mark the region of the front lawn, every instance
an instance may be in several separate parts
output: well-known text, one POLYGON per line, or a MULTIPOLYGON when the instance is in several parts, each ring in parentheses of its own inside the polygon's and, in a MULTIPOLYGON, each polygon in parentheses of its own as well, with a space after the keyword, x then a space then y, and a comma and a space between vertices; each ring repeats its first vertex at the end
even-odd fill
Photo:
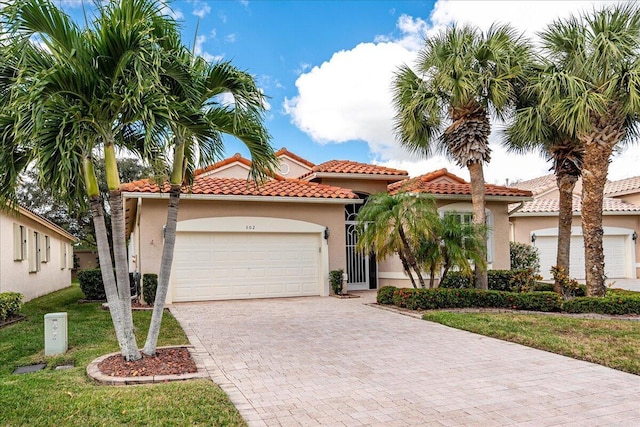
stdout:
MULTIPOLYGON (((108 311, 101 310, 98 304, 76 304, 82 295, 78 285, 68 288, 26 303, 22 311, 28 320, 0 329, 0 426, 62 426, 73 425, 84 426, 211 425, 242 426, 247 425, 222 390, 210 381, 203 380, 139 386, 113 387, 94 385, 86 375, 86 366, 98 356, 119 350, 108 311), (44 357, 44 314, 52 312, 68 312, 69 351, 65 355, 56 357, 44 357), (11 374, 16 367, 47 361, 48 365, 45 370, 30 374, 16 375, 11 374), (74 369, 55 371, 55 366, 70 362, 76 364, 74 369)), ((168 313, 164 314, 159 345, 188 344, 186 337, 175 319, 168 313)), ((144 340, 152 312, 136 311, 134 317, 138 339, 144 340)))
POLYGON ((604 320, 584 319, 561 316, 508 313, 463 313, 439 311, 424 314, 423 319, 460 329, 513 342, 578 359, 596 363, 616 369, 640 375, 640 322, 623 320, 604 320))

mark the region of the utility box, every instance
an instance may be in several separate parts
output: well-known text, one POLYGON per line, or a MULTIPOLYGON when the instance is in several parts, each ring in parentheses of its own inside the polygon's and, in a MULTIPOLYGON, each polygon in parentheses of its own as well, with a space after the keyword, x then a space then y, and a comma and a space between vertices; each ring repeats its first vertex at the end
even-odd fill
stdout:
POLYGON ((44 316, 45 336, 45 356, 55 355, 65 353, 68 349, 68 339, 67 316, 67 312, 62 312, 60 313, 49 313, 44 316))

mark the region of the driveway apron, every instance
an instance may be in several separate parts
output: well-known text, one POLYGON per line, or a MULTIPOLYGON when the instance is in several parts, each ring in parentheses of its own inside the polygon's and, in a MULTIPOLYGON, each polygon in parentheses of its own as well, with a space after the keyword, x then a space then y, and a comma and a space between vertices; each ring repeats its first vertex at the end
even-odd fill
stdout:
POLYGON ((458 330, 363 304, 374 300, 373 293, 365 293, 361 299, 343 299, 314 297, 176 304, 170 309, 186 331, 191 342, 204 359, 211 378, 227 392, 250 426, 418 426, 506 426, 640 426, 640 377, 593 364, 458 330))

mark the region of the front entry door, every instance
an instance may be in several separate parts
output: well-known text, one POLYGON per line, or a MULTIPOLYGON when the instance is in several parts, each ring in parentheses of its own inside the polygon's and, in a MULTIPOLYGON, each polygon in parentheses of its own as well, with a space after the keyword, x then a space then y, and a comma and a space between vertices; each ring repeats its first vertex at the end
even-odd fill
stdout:
MULTIPOLYGON (((356 219, 357 213, 363 205, 359 204, 345 205, 346 267, 348 277, 347 286, 348 291, 357 290, 377 289, 377 281, 375 273, 377 269, 374 256, 370 256, 361 252, 356 250, 358 238, 357 233, 357 223, 356 219)), ((357 194, 362 198, 366 199, 367 195, 361 194, 357 194)))

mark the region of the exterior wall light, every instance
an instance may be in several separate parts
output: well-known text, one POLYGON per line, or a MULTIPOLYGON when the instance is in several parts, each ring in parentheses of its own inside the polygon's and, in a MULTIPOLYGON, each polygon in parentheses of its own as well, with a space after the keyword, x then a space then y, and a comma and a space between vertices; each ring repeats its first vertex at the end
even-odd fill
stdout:
POLYGON ((536 234, 534 233, 532 233, 531 238, 531 242, 534 243, 535 243, 536 239, 536 234))
POLYGON ((637 241, 638 235, 636 231, 635 230, 632 234, 632 239, 635 243, 637 241))
POLYGON ((327 240, 328 240, 328 239, 330 235, 330 231, 328 227, 326 227, 324 231, 324 239, 327 240))

